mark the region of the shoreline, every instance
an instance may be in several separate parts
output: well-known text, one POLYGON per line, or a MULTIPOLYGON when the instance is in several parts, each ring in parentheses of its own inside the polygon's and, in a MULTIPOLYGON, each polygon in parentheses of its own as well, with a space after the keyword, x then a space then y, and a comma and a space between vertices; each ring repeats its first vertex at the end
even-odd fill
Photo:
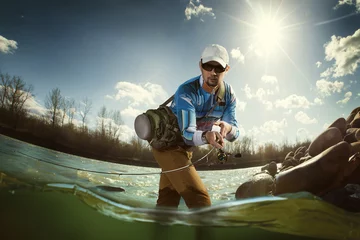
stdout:
MULTIPOLYGON (((26 131, 17 130, 4 126, 0 126, 0 135, 2 135, 22 141, 28 143, 38 146, 72 155, 103 161, 127 165, 140 166, 145 167, 160 168, 156 162, 137 159, 125 157, 119 157, 108 155, 102 155, 76 148, 72 148, 68 146, 59 143, 51 139, 46 139, 35 136, 30 132, 26 131)), ((196 169, 204 171, 207 170, 227 170, 245 168, 263 166, 268 162, 259 161, 245 162, 241 163, 234 163, 206 165, 195 165, 196 169)))

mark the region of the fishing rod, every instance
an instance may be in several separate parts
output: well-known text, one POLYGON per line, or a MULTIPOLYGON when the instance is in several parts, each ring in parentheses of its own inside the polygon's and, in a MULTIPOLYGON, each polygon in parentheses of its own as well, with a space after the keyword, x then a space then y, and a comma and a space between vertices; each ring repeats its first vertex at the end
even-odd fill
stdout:
MULTIPOLYGON (((66 165, 49 161, 35 157, 19 151, 17 151, 17 153, 36 160, 42 162, 62 167, 79 171, 91 172, 92 173, 105 174, 121 176, 124 175, 151 175, 164 174, 183 170, 195 164, 208 157, 211 152, 216 148, 214 146, 211 150, 202 157, 197 160, 196 161, 182 167, 165 171, 150 173, 151 172, 130 173, 112 172, 100 171, 88 169, 79 168, 66 165)), ((232 154, 224 152, 222 149, 218 149, 218 153, 217 154, 218 160, 222 163, 226 162, 228 158, 232 154)), ((233 155, 236 157, 241 157, 240 153, 233 155)))

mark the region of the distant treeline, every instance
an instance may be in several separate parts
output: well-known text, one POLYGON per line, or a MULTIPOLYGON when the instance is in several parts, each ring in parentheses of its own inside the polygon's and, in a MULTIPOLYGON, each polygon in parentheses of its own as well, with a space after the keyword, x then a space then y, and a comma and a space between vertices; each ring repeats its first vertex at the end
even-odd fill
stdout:
MULTIPOLYGON (((92 110, 92 101, 86 96, 80 104, 73 99, 63 97, 59 88, 51 89, 45 99, 45 107, 46 111, 42 114, 34 114, 25 104, 33 98, 33 86, 28 84, 20 77, 7 74, 0 74, 1 81, 0 86, 0 122, 2 126, 0 133, 21 139, 25 141, 49 148, 77 155, 103 160, 121 163, 132 163, 137 164, 141 162, 155 162, 148 143, 134 136, 130 142, 123 142, 118 138, 121 130, 122 118, 119 110, 110 111, 104 106, 97 112, 96 129, 89 129, 87 125, 89 114, 92 110)), ((228 164, 260 165, 273 160, 282 161, 287 153, 295 150, 299 147, 310 145, 310 140, 293 144, 286 141, 279 145, 270 142, 262 145, 257 145, 252 137, 244 136, 234 142, 226 144, 225 151, 233 153, 242 153, 242 158, 230 158, 228 164)), ((206 154, 212 148, 208 146, 195 149, 193 159, 198 159, 206 154)), ((202 163, 210 165, 216 158, 215 150, 209 157, 210 161, 202 163)))

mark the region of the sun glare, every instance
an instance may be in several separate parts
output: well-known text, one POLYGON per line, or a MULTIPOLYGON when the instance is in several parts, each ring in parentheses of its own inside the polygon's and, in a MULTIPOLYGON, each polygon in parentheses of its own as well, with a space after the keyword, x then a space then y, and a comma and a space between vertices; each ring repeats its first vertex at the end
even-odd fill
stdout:
POLYGON ((256 31, 255 38, 256 45, 264 51, 269 52, 271 52, 276 46, 279 42, 282 36, 281 35, 281 27, 279 21, 274 20, 276 19, 272 19, 269 17, 265 18, 263 18, 256 26, 256 31))

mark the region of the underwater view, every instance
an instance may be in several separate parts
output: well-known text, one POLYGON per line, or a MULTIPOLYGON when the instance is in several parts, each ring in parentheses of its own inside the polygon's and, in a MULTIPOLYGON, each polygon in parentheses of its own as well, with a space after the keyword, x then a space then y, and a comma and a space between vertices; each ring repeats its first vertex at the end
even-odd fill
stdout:
POLYGON ((199 171, 200 176, 208 187, 213 205, 210 207, 192 210, 188 210, 182 201, 178 210, 155 208, 160 168, 140 167, 110 163, 79 157, 50 150, 0 135, 0 191, 1 233, 2 239, 167 239, 214 239, 227 238, 256 239, 360 239, 360 215, 343 210, 325 202, 317 197, 305 192, 280 196, 252 198, 241 200, 235 200, 235 189, 259 169, 258 167, 232 170, 199 171))

